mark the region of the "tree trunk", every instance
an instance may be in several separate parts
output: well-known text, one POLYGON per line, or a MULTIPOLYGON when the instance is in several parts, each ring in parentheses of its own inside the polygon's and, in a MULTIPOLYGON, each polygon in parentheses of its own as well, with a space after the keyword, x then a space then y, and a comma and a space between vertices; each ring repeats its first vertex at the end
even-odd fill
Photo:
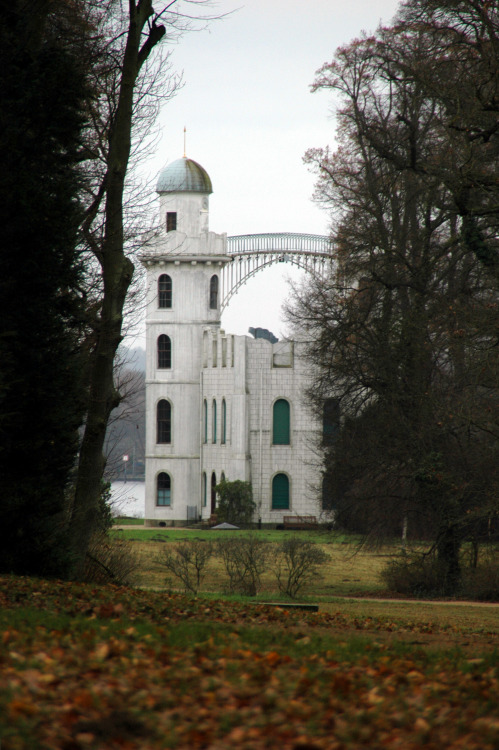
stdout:
POLYGON ((450 526, 441 531, 437 543, 437 555, 443 574, 443 593, 448 596, 455 594, 459 586, 461 578, 460 553, 461 541, 454 527, 450 526))
POLYGON ((118 104, 109 127, 107 168, 105 178, 106 201, 104 238, 99 254, 103 280, 103 293, 101 313, 96 334, 96 345, 90 359, 90 377, 87 416, 79 458, 78 473, 72 517, 72 534, 75 577, 80 574, 98 513, 101 484, 105 463, 103 448, 110 412, 119 404, 120 396, 114 385, 113 369, 116 352, 122 338, 123 308, 134 270, 133 263, 125 256, 123 221, 123 192, 130 154, 134 89, 140 69, 153 48, 165 34, 165 29, 152 23, 147 33, 142 36, 147 20, 153 13, 151 0, 143 0, 137 4, 133 0, 129 0, 129 25, 123 59, 118 104))

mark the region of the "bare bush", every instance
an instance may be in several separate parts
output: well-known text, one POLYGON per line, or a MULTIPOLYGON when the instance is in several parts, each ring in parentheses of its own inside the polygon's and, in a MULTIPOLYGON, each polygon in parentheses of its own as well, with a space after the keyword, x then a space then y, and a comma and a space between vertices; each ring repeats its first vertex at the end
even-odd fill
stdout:
POLYGON ((295 537, 284 540, 279 546, 276 555, 276 576, 280 592, 286 594, 292 598, 296 598, 300 590, 314 578, 318 576, 318 568, 328 560, 330 556, 315 544, 295 537))
POLYGON ((160 564, 167 569, 167 571, 181 581, 186 592, 196 594, 206 573, 206 566, 213 553, 213 545, 209 542, 198 540, 187 540, 180 543, 172 550, 166 548, 163 552, 160 558, 160 564))
POLYGON ((238 593, 249 596, 256 596, 261 584, 261 576, 266 568, 270 555, 268 543, 253 535, 218 541, 217 552, 224 565, 229 581, 229 592, 238 593))
POLYGON ((139 566, 139 562, 133 547, 133 542, 123 539, 112 539, 104 532, 98 532, 92 536, 86 556, 81 577, 84 582, 98 584, 113 583, 123 585, 131 583, 133 576, 139 566))

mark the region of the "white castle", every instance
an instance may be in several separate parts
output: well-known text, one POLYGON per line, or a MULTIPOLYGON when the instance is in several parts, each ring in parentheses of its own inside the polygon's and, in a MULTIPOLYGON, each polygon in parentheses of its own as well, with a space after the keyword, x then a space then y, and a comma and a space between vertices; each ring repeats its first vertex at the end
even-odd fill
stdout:
POLYGON ((305 404, 304 394, 307 378, 307 361, 299 355, 303 347, 297 342, 227 334, 220 328, 224 286, 233 289, 237 284, 227 282, 232 264, 242 261, 228 251, 227 235, 209 232, 209 197, 213 188, 207 172, 194 161, 185 157, 171 163, 159 176, 157 188, 160 198, 160 230, 145 244, 141 257, 147 276, 146 350, 146 472, 145 513, 146 525, 180 525, 189 520, 208 519, 216 513, 216 485, 221 479, 251 481, 256 511, 254 521, 270 526, 282 523, 284 516, 318 516, 321 477, 316 449, 322 428, 305 404))

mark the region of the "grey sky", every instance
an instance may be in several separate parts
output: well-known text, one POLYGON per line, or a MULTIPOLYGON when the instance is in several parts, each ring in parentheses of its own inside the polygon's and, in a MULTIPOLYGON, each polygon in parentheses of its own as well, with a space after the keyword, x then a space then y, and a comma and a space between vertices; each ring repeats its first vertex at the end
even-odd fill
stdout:
MULTIPOLYGON (((323 63, 332 59, 336 48, 377 27, 379 23, 389 23, 398 6, 397 0, 250 0, 244 3, 234 0, 220 0, 211 4, 210 11, 223 13, 234 10, 232 16, 211 23, 206 30, 187 35, 176 45, 172 60, 174 67, 184 73, 184 87, 164 109, 160 120, 161 136, 155 156, 147 165, 153 175, 167 164, 183 155, 183 127, 187 126, 187 156, 199 162, 209 173, 215 189, 210 201, 210 230, 231 235, 266 232, 296 232, 324 234, 328 231, 328 216, 311 201, 315 180, 301 160, 307 148, 334 145, 333 100, 326 92, 309 93, 315 72, 323 63)), ((225 330, 235 333, 245 333, 250 325, 271 328, 278 335, 283 332, 279 311, 286 288, 282 282, 283 272, 282 267, 261 272, 235 297, 223 319, 225 330)))

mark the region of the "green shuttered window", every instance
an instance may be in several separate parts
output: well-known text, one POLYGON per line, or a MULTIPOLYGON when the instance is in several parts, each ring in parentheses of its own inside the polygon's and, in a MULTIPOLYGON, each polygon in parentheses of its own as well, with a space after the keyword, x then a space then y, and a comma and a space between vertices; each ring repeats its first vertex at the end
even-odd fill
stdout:
POLYGON ((272 481, 272 509, 276 510, 289 509, 289 480, 286 474, 280 473, 275 475, 272 481))
POLYGON ((290 445, 290 406, 288 401, 284 399, 279 399, 274 403, 273 410, 273 445, 290 445))

